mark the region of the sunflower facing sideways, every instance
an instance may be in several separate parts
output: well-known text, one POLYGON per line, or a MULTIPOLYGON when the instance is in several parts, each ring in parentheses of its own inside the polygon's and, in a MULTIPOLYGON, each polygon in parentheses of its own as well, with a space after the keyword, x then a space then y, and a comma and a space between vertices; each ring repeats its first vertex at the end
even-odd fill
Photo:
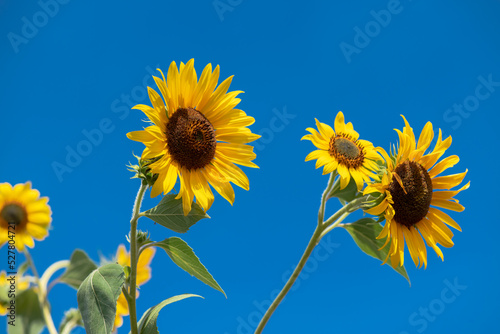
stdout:
POLYGON ((364 182, 370 182, 370 175, 374 175, 371 171, 378 168, 376 161, 381 159, 371 142, 359 139, 359 134, 354 130, 351 122, 346 124, 344 120, 344 116, 342 112, 338 112, 334 124, 335 132, 329 125, 319 122, 316 118, 316 124, 319 131, 312 128, 305 129, 312 134, 305 135, 301 140, 310 140, 318 149, 307 155, 305 161, 317 159, 316 164, 316 168, 323 166, 323 175, 331 173, 337 169, 340 176, 340 189, 344 189, 349 183, 352 176, 357 186, 358 191, 362 189, 364 182))
POLYGON ((180 178, 180 188, 177 198, 182 198, 184 215, 188 215, 194 197, 204 210, 208 210, 215 199, 209 184, 223 197, 232 204, 235 196, 230 181, 248 191, 249 183, 247 176, 236 164, 249 167, 258 167, 251 161, 256 158, 252 146, 245 145, 261 137, 250 131, 247 127, 254 123, 254 118, 247 116, 245 112, 235 108, 241 100, 236 96, 243 91, 228 92, 232 77, 227 78, 217 87, 220 70, 218 65, 213 71, 211 63, 206 66, 198 80, 194 67, 193 58, 185 64, 181 62, 178 69, 175 62, 171 62, 166 78, 160 69, 161 78, 153 77, 163 97, 163 100, 155 90, 147 87, 152 107, 145 105, 137 105, 133 108, 144 112, 152 124, 143 130, 127 133, 129 139, 144 143, 146 147, 141 155, 143 160, 154 159, 150 166, 151 172, 159 175, 151 191, 151 197, 156 197, 161 193, 168 194, 180 178))
POLYGON ((25 250, 25 247, 34 248, 34 239, 39 240, 43 240, 47 236, 51 221, 51 211, 47 197, 40 198, 40 194, 38 190, 31 188, 31 183, 27 182, 24 184, 17 184, 13 187, 8 183, 0 183, 0 247, 9 242, 10 246, 13 242, 17 250, 21 252, 25 250))
POLYGON ((389 156, 385 150, 379 149, 387 164, 387 169, 379 180, 366 187, 364 194, 380 194, 381 203, 365 211, 370 214, 384 217, 386 221, 383 229, 377 239, 386 238, 385 244, 381 249, 389 245, 389 251, 384 263, 390 258, 392 267, 402 266, 404 262, 404 250, 406 242, 411 257, 416 266, 427 268, 427 252, 425 242, 443 259, 443 254, 438 244, 448 248, 453 246, 452 238, 453 234, 446 224, 460 231, 460 226, 447 214, 437 208, 442 208, 460 212, 464 210, 463 206, 453 197, 470 186, 470 181, 458 190, 449 190, 461 184, 466 175, 467 171, 458 174, 439 176, 442 172, 459 162, 459 156, 453 155, 438 161, 449 147, 452 141, 451 136, 442 141, 441 129, 434 148, 430 153, 425 154, 433 139, 434 135, 433 125, 429 122, 425 125, 417 143, 412 129, 403 115, 405 126, 402 132, 396 129, 399 137, 399 145, 397 151, 389 156))

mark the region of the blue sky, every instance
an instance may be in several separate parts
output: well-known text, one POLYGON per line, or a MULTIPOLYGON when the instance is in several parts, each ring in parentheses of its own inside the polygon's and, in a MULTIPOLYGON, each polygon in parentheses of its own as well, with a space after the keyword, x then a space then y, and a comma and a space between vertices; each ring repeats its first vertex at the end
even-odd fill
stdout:
MULTIPOLYGON (((74 248, 84 249, 94 260, 114 255, 119 244, 126 241, 132 204, 139 184, 124 167, 144 146, 126 139, 125 133, 142 128, 143 114, 129 108, 138 103, 148 103, 144 87, 154 85, 150 75, 159 67, 166 71, 171 61, 185 62, 194 57, 198 73, 208 63, 221 65, 221 79, 235 74, 231 90, 244 90, 240 107, 257 120, 251 129, 264 136, 255 145, 259 169, 245 169, 252 185, 249 192, 237 188, 233 207, 218 195, 209 213, 212 219, 200 222, 181 238, 187 241, 227 293, 228 299, 177 268, 164 253, 158 252, 153 263, 153 278, 141 290, 138 306, 140 312, 168 297, 183 293, 197 293, 206 299, 190 299, 168 306, 162 311, 158 326, 163 332, 234 334, 253 332, 262 311, 300 257, 314 229, 320 195, 328 178, 303 158, 314 148, 309 141, 299 141, 315 118, 331 125, 340 109, 363 138, 387 149, 398 140, 394 129, 404 126, 400 114, 404 114, 418 134, 428 120, 454 138, 449 154, 459 154, 461 161, 451 172, 469 171, 470 189, 457 196, 467 209, 462 213, 449 213, 464 229, 454 234, 455 247, 444 250, 444 263, 430 250, 427 270, 407 266, 412 286, 390 269, 360 252, 345 230, 334 230, 311 260, 308 269, 270 321, 264 333, 481 333, 494 331, 500 306, 499 271, 497 239, 500 227, 491 206, 495 201, 493 173, 498 171, 498 113, 500 106, 500 78, 499 1, 448 1, 396 0, 346 2, 217 0, 213 1, 110 1, 93 3, 71 0, 28 2, 0 0, 0 182, 20 183, 29 180, 45 196, 50 196, 54 225, 47 240, 37 243, 32 253, 39 271, 56 261, 69 258, 74 248), (53 169, 57 163, 68 167, 63 174, 53 169), (85 144, 88 134, 95 134, 92 145, 85 144), (67 155, 79 150, 84 153, 78 158, 67 155)), ((64 310, 77 305, 75 291, 59 284, 51 293, 53 319, 59 324, 64 310)), ((176 234, 144 219, 138 224, 158 241, 176 234)), ((159 199, 147 199, 142 208, 153 207, 159 199)), ((340 208, 332 199, 328 212, 340 208)), ((128 333, 127 318, 121 332, 128 333)))

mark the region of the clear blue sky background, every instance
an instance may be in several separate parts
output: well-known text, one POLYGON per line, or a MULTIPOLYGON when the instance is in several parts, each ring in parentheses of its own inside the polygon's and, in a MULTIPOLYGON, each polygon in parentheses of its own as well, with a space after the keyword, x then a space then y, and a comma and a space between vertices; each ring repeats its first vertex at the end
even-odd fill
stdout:
MULTIPOLYGON (((270 321, 265 333, 485 333, 497 330, 500 302, 498 248, 499 227, 493 194, 498 166, 498 113, 500 109, 500 1, 492 1, 342 1, 260 1, 238 0, 202 1, 109 1, 94 3, 73 0, 45 10, 40 3, 0 0, 0 181, 14 184, 31 180, 44 196, 50 196, 54 225, 47 240, 37 243, 32 253, 40 271, 55 261, 69 258, 74 248, 82 248, 94 259, 112 256, 128 232, 131 207, 139 184, 125 168, 134 153, 142 153, 143 145, 127 140, 125 133, 142 128, 143 113, 129 109, 134 103, 148 103, 143 85, 155 86, 150 78, 152 70, 194 58, 199 74, 206 63, 220 64, 222 79, 235 74, 231 89, 245 91, 240 107, 257 120, 251 130, 265 135, 256 148, 258 169, 245 169, 252 185, 249 192, 237 188, 233 207, 218 195, 209 213, 212 219, 199 222, 184 237, 227 293, 228 299, 177 268, 164 253, 158 251, 153 263, 153 279, 141 289, 138 305, 140 312, 168 297, 183 293, 201 294, 205 299, 191 299, 167 306, 161 313, 159 327, 162 332, 231 334, 252 332, 273 291, 282 287, 284 278, 298 261, 315 226, 320 195, 328 178, 303 158, 314 148, 309 141, 300 141, 306 127, 314 125, 314 117, 331 124, 340 109, 363 138, 387 149, 398 140, 393 128, 403 128, 402 112, 418 134, 428 120, 454 138, 449 154, 458 154, 462 160, 451 172, 469 171, 470 189, 458 196, 467 209, 462 213, 450 213, 464 229, 454 235, 455 247, 444 250, 444 263, 430 249, 428 270, 408 266, 412 287, 394 271, 362 253, 344 230, 335 230, 327 244, 309 264, 307 271, 270 321), (81 161, 58 178, 53 168, 54 161, 66 165, 67 149, 74 150, 86 139, 84 132, 99 128, 103 121, 109 130, 81 161), (450 290, 447 285, 459 285, 459 290, 450 290)), ((77 306, 75 290, 59 284, 51 293, 54 319, 58 324, 65 309, 77 306)), ((139 225, 159 241, 175 234, 144 218, 139 225)), ((159 199, 146 199, 143 208, 153 207, 159 199)), ((339 207, 331 200, 329 213, 339 207)), ((121 332, 128 333, 127 317, 121 332)))

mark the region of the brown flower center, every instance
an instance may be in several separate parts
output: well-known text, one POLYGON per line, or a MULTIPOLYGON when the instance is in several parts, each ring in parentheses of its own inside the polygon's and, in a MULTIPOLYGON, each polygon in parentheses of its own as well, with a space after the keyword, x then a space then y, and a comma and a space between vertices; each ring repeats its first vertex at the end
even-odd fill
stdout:
POLYGON ((356 140, 354 140, 348 136, 341 135, 337 135, 330 139, 329 148, 329 152, 330 156, 335 157, 338 162, 348 167, 352 168, 356 168, 362 166, 364 161, 364 152, 362 148, 356 140))
POLYGON ((215 131, 212 125, 204 115, 198 111, 192 108, 178 108, 170 118, 166 126, 166 134, 168 149, 171 156, 179 165, 189 170, 202 168, 209 164, 214 157, 216 149, 216 142, 215 131))
POLYGON ((27 219, 27 214, 24 208, 21 206, 17 204, 12 203, 4 206, 0 212, 0 217, 8 223, 17 226, 23 223, 26 223, 27 219))
POLYGON ((404 189, 400 185, 395 175, 389 187, 394 204, 392 205, 395 211, 394 220, 398 223, 410 227, 414 225, 424 218, 428 212, 432 198, 433 189, 431 179, 427 171, 423 166, 416 162, 407 160, 397 166, 394 172, 399 176, 400 180, 403 185, 404 189))

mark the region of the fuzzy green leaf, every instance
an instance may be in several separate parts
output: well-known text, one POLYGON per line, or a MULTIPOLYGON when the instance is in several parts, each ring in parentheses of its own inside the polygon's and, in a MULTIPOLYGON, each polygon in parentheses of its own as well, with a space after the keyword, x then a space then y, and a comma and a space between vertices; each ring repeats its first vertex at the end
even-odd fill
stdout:
POLYGON ((174 263, 187 272, 209 286, 221 292, 226 296, 225 292, 223 290, 204 266, 188 244, 178 237, 172 237, 154 244, 156 247, 160 247, 165 250, 174 263))
POLYGON ((161 309, 165 306, 172 303, 188 298, 193 297, 197 297, 204 298, 200 296, 192 294, 184 294, 169 298, 160 303, 155 306, 150 308, 145 312, 141 318, 138 323, 138 332, 141 334, 158 334, 159 332, 157 326, 157 318, 161 309))
POLYGON ((124 272, 122 266, 117 264, 107 264, 93 271, 83 282, 80 286, 77 293, 78 307, 81 313, 86 332, 90 334, 108 334, 112 331, 116 313, 116 306, 117 300, 121 292, 121 288, 124 283, 124 272))
POLYGON ((192 225, 193 225, 203 218, 210 218, 197 203, 193 202, 191 210, 187 216, 184 216, 182 205, 182 199, 175 199, 176 195, 175 194, 171 194, 163 197, 163 198, 157 206, 144 212, 143 215, 151 219, 157 223, 178 233, 186 233, 192 225))
MULTIPOLYGON (((353 223, 342 225, 349 233, 360 249, 367 254, 382 261, 386 259, 389 249, 389 247, 384 247, 383 249, 379 250, 383 245, 385 241, 381 239, 376 239, 382 230, 383 227, 372 218, 363 218, 353 223)), ((400 266, 394 269, 394 270, 401 275, 411 284, 409 277, 404 266, 400 266)), ((387 263, 391 268, 391 266, 387 263)))
POLYGON ((96 269, 97 269, 97 265, 90 259, 84 251, 78 249, 73 252, 71 256, 69 265, 63 274, 59 279, 62 282, 67 284, 76 289, 78 289, 81 284, 90 273, 96 269))

